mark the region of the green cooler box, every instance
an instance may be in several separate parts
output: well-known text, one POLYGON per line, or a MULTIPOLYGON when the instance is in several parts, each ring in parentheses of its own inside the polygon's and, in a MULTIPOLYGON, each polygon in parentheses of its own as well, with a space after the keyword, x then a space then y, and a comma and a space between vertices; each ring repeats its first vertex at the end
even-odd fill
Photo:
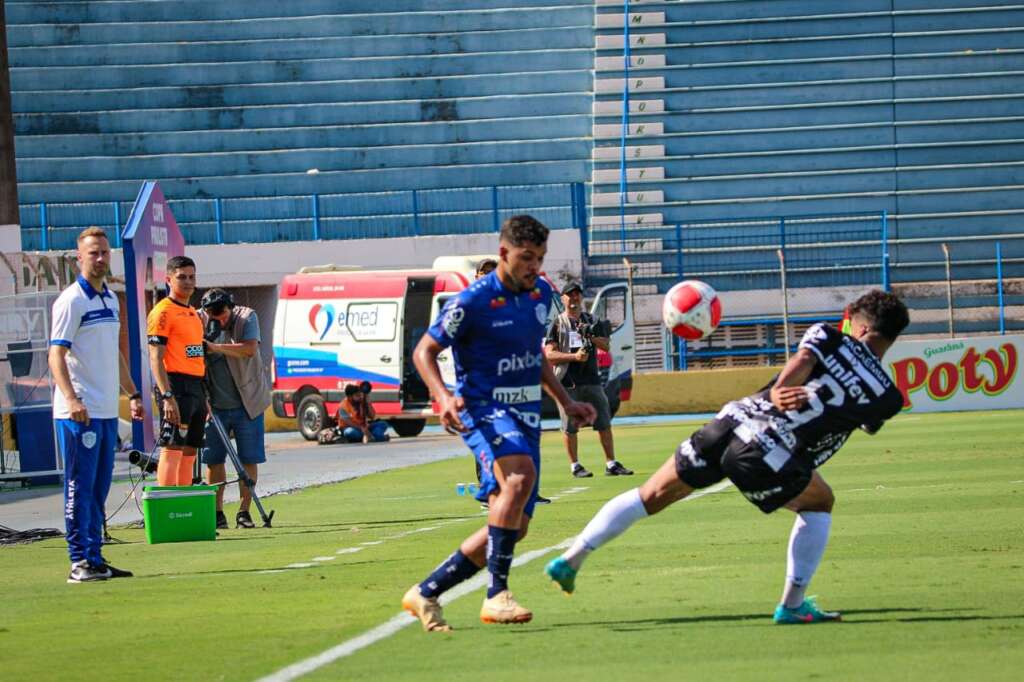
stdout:
POLYGON ((147 541, 150 544, 174 542, 212 540, 216 538, 216 486, 148 486, 143 489, 143 509, 147 541))

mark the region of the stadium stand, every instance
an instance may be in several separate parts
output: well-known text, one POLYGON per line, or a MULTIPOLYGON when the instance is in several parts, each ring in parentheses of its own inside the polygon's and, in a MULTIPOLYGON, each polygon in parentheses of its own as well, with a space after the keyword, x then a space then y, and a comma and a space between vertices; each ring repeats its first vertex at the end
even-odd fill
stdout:
MULTIPOLYGON (((762 243, 779 245, 779 222, 815 213, 815 226, 794 232, 801 241, 817 235, 824 244, 879 238, 883 211, 891 250, 892 283, 938 280, 944 275, 939 240, 950 238, 1024 233, 1024 145, 1024 5, 970 0, 872 0, 807 4, 788 0, 737 0, 726 2, 633 2, 630 11, 630 116, 625 158, 628 169, 628 205, 620 212, 623 17, 621 3, 601 2, 596 23, 595 106, 591 272, 594 284, 621 276, 623 253, 639 265, 639 279, 664 291, 678 278, 677 249, 746 244, 740 237, 759 223, 762 243)), ((878 283, 880 261, 855 252, 849 261, 817 258, 819 275, 807 285, 836 285, 835 272, 851 262, 863 262, 862 282, 878 283)), ((960 276, 992 278, 993 238, 957 244, 957 259, 990 261, 960 269, 960 276)), ((716 258, 704 257, 681 268, 685 275, 741 269, 727 250, 716 258)), ((766 249, 741 265, 743 270, 776 269, 774 249, 766 249)), ((721 290, 750 288, 750 277, 707 277, 721 290)), ((1024 257, 1024 240, 1006 238, 1004 258, 1024 257)))
MULTIPOLYGON (((261 241, 289 234, 273 224, 309 214, 309 196, 475 187, 489 187, 586 181, 589 172, 593 4, 536 0, 333 1, 214 3, 193 0, 64 2, 11 2, 7 6, 20 197, 26 227, 38 227, 38 205, 48 203, 50 225, 61 223, 53 203, 131 201, 144 179, 158 179, 171 199, 257 198, 230 204, 238 241, 261 241), (289 202, 268 203, 269 197, 301 197, 289 202)), ((196 222, 197 241, 209 241, 216 207, 209 201, 181 207, 183 224, 196 222)), ((367 198, 375 204, 408 200, 408 196, 367 198)), ((345 214, 343 208, 326 204, 321 212, 345 214)), ((109 225, 108 210, 96 208, 109 225)))

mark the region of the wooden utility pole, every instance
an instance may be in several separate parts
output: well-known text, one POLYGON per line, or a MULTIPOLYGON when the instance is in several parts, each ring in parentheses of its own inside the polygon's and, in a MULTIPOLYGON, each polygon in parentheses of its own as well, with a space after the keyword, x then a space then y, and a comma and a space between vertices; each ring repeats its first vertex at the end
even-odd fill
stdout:
POLYGON ((12 225, 20 225, 20 219, 18 203, 14 139, 14 129, 11 100, 9 68, 7 49, 6 26, 4 0, 0 0, 0 228, 12 225))

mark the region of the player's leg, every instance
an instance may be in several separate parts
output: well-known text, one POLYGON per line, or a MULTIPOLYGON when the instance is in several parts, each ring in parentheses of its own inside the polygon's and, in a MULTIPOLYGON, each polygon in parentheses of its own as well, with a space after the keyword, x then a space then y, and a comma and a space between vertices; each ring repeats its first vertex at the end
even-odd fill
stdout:
MULTIPOLYGON (((264 418, 262 414, 258 415, 256 419, 250 419, 244 407, 234 411, 234 423, 233 427, 237 449, 237 453, 247 475, 255 486, 258 479, 258 465, 266 461, 264 437, 265 433, 264 418)), ((236 526, 243 528, 254 528, 255 525, 251 518, 250 509, 252 497, 252 490, 243 482, 239 480, 240 503, 238 512, 236 516, 236 526)))
POLYGON ((731 436, 731 422, 716 419, 703 427, 680 445, 677 450, 642 486, 623 493, 606 503, 586 526, 567 551, 546 566, 545 573, 567 593, 574 592, 576 575, 589 554, 619 536, 638 520, 657 513, 674 503, 686 497, 695 489, 710 486, 725 477, 717 464, 731 436))
POLYGON ((89 519, 92 509, 91 503, 96 463, 94 454, 83 440, 85 426, 70 419, 55 419, 56 435, 64 466, 64 504, 66 536, 71 567, 67 583, 85 582, 108 579, 109 574, 90 564, 88 558, 89 519))
POLYGON ((839 619, 839 614, 819 611, 812 600, 805 599, 804 592, 820 561, 826 547, 831 520, 830 514, 834 500, 831 490, 817 472, 809 469, 794 459, 784 448, 778 447, 766 453, 756 446, 736 439, 723 456, 721 464, 723 470, 751 503, 767 514, 784 507, 799 513, 790 538, 786 591, 783 598, 797 605, 789 609, 785 603, 778 605, 774 615, 775 622, 783 624, 794 623, 813 623, 839 619))
POLYGON ((185 442, 181 449, 182 453, 177 476, 179 486, 191 486, 195 479, 195 464, 198 453, 204 444, 205 428, 207 418, 206 399, 199 379, 193 379, 185 387, 185 393, 179 401, 183 423, 187 424, 187 433, 185 437, 185 442))
POLYGON ((614 476, 633 475, 634 472, 618 462, 615 456, 613 436, 611 426, 611 415, 610 406, 603 386, 597 385, 589 385, 578 388, 578 391, 582 400, 592 405, 596 412, 596 417, 592 424, 593 429, 598 433, 605 459, 605 474, 614 476))
MULTIPOLYGON (((432 632, 446 632, 452 629, 444 619, 439 599, 442 594, 479 572, 486 565, 486 548, 488 536, 488 527, 484 526, 471 535, 421 582, 412 586, 402 598, 402 608, 419 618, 425 631, 432 632)), ((494 459, 491 440, 486 433, 475 429, 464 435, 464 440, 477 461, 479 473, 480 489, 477 499, 488 500, 497 497, 498 485, 492 466, 494 459)))
POLYGON ((516 543, 524 535, 534 508, 538 487, 538 458, 528 454, 512 454, 502 456, 495 460, 493 467, 499 486, 499 493, 491 497, 488 518, 488 535, 486 549, 486 560, 490 581, 480 615, 482 622, 506 624, 527 622, 532 619, 532 612, 517 603, 509 590, 508 581, 516 543))
POLYGON ((101 444, 98 452, 96 477, 94 486, 93 507, 90 522, 90 544, 95 550, 90 549, 90 564, 96 564, 109 573, 111 578, 122 578, 133 577, 133 572, 112 566, 102 554, 105 517, 105 506, 112 482, 118 434, 118 418, 96 420, 102 423, 98 425, 101 436, 101 444))
MULTIPOLYGON (((228 522, 223 511, 223 504, 225 484, 227 479, 225 466, 227 453, 226 448, 219 433, 214 426, 212 421, 208 421, 205 426, 206 431, 202 453, 202 461, 207 465, 207 484, 217 486, 216 493, 216 526, 219 530, 228 528, 228 522)), ((219 410, 215 413, 219 418, 221 414, 219 410)))
POLYGON ((806 590, 819 565, 827 545, 831 526, 831 513, 834 503, 834 496, 831 489, 818 472, 814 470, 809 484, 798 496, 784 506, 797 514, 789 541, 787 556, 787 573, 781 602, 775 612, 775 621, 780 624, 821 622, 841 619, 840 613, 820 611, 812 600, 805 599, 806 590))

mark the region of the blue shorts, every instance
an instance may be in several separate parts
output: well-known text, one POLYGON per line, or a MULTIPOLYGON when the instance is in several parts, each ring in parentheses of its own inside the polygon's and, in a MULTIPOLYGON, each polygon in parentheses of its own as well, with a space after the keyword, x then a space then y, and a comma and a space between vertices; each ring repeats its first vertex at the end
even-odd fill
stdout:
POLYGON ((494 460, 503 456, 518 455, 529 455, 533 461, 537 473, 535 485, 524 508, 524 514, 532 518, 539 491, 540 469, 540 428, 527 426, 500 407, 489 407, 477 410, 465 410, 459 415, 469 430, 462 435, 464 441, 479 462, 481 471, 479 491, 475 498, 482 502, 487 501, 490 495, 498 492, 500 487, 493 471, 494 460))
MULTIPOLYGON (((264 441, 264 417, 262 413, 255 419, 250 419, 246 410, 242 408, 212 411, 218 417, 228 435, 234 439, 237 453, 242 464, 260 464, 266 461, 264 441)), ((227 452, 220 436, 212 422, 206 422, 205 443, 202 459, 206 465, 219 465, 225 463, 227 452)))

